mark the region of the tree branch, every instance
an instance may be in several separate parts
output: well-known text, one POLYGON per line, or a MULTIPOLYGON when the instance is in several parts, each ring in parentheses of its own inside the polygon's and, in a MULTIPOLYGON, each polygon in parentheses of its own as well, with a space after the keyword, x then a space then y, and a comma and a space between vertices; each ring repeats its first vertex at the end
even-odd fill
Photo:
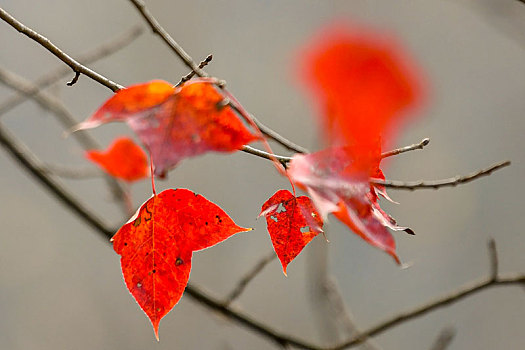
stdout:
POLYGON ((7 12, 0 7, 0 18, 2 19, 18 31, 37 42, 70 67, 74 72, 83 74, 109 88, 114 92, 122 88, 122 86, 108 79, 96 72, 82 65, 61 50, 48 39, 20 22, 13 17, 7 12))
POLYGON ((497 163, 485 169, 483 169, 465 176, 457 176, 453 178, 431 181, 425 181, 407 182, 392 180, 383 180, 372 178, 369 183, 383 186, 389 188, 407 190, 430 189, 438 189, 444 187, 455 187, 455 186, 473 181, 481 177, 490 175, 492 172, 511 165, 511 161, 502 161, 504 162, 497 163))
MULTIPOLYGON (((50 71, 38 79, 33 83, 34 87, 32 89, 28 89, 23 93, 21 92, 5 100, 0 106, 0 116, 11 110, 29 98, 38 93, 67 75, 72 71, 67 67, 61 65, 55 69, 50 71)), ((139 26, 133 26, 133 27, 113 39, 86 53, 78 56, 78 60, 84 64, 90 64, 110 55, 120 50, 132 42, 143 32, 143 28, 139 26)))
POLYGON ((368 338, 384 332, 391 328, 415 318, 422 316, 427 313, 460 301, 469 296, 489 288, 500 286, 525 286, 525 274, 502 276, 498 275, 494 277, 492 274, 496 271, 494 267, 497 263, 497 255, 494 241, 492 239, 489 244, 490 269, 491 275, 482 281, 470 283, 451 293, 445 295, 433 301, 420 306, 406 312, 401 313, 369 329, 350 339, 350 340, 328 350, 339 350, 358 345, 368 338))

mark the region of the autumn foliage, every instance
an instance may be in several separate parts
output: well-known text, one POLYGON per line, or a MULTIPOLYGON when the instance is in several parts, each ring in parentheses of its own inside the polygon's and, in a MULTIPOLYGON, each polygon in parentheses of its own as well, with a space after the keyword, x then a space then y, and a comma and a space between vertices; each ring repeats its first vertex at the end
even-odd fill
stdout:
MULTIPOLYGON (((285 274, 288 265, 314 237, 323 231, 323 225, 331 214, 369 243, 387 252, 398 262, 394 239, 389 230, 412 232, 409 228, 397 226, 395 221, 379 207, 379 196, 386 197, 385 188, 370 184, 370 178, 385 179, 380 167, 382 142, 392 139, 392 130, 399 125, 405 111, 420 101, 420 82, 395 45, 375 35, 339 25, 326 31, 301 54, 301 80, 310 92, 315 106, 321 111, 319 119, 328 148, 309 154, 295 154, 289 163, 278 165, 291 182, 293 191, 279 190, 263 204, 260 215, 265 217, 270 237, 285 274), (309 196, 296 196, 296 188, 306 191, 309 196)), ((246 116, 239 117, 214 79, 196 78, 176 87, 167 82, 157 80, 132 86, 119 91, 102 105, 95 113, 77 128, 84 129, 115 121, 125 121, 136 134, 150 155, 154 171, 152 176, 163 177, 183 159, 209 152, 235 152, 251 142, 261 139, 261 133, 246 116)), ((159 322, 180 299, 189 278, 192 254, 222 241, 236 233, 250 230, 236 225, 220 207, 186 189, 177 189, 155 194, 143 204, 134 217, 113 236, 114 249, 120 255, 125 282, 132 295, 151 320, 157 337, 159 322)), ((146 175, 145 158, 128 139, 119 139, 105 152, 90 152, 87 156, 114 176, 131 182, 146 175)))
POLYGON ((129 290, 137 302, 151 320, 157 339, 159 322, 173 307, 180 299, 188 282, 191 268, 191 260, 193 252, 210 247, 228 238, 235 233, 252 230, 237 226, 229 216, 219 207, 202 196, 185 189, 170 189, 155 195, 144 203, 135 215, 112 238, 114 249, 121 257, 121 264, 125 282, 129 290))

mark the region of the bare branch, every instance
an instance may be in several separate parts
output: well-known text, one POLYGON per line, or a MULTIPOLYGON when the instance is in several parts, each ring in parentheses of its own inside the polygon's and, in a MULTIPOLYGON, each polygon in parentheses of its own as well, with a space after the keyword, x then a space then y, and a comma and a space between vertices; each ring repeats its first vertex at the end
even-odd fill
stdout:
POLYGON ((229 294, 224 301, 224 305, 227 306, 229 305, 242 294, 245 289, 248 285, 264 268, 268 264, 276 258, 277 256, 274 251, 272 251, 262 258, 253 266, 251 270, 246 273, 239 281, 233 290, 229 294))
POLYGON ((415 308, 406 312, 400 313, 385 321, 350 339, 350 340, 330 349, 331 350, 338 350, 352 347, 361 343, 368 338, 382 333, 391 328, 415 318, 425 315, 427 313, 460 301, 465 298, 489 288, 500 286, 525 286, 525 274, 518 275, 500 276, 496 279, 485 279, 481 281, 468 284, 449 294, 442 296, 434 301, 415 308))
POLYGON ((455 186, 473 181, 481 177, 490 175, 492 172, 508 166, 512 163, 509 161, 502 161, 504 162, 497 163, 485 169, 483 169, 471 174, 463 176, 457 176, 453 178, 431 181, 424 181, 408 182, 389 180, 371 179, 370 183, 383 186, 388 188, 408 190, 429 189, 438 189, 444 187, 455 187, 455 186))
POLYGON ((453 327, 446 327, 441 331, 433 345, 431 349, 432 350, 446 350, 449 346, 453 340, 457 332, 455 328, 453 327))
MULTIPOLYGON (((142 27, 138 26, 133 26, 133 27, 121 34, 117 37, 84 54, 78 56, 78 60, 84 64, 89 64, 95 62, 116 52, 128 45, 138 37, 143 31, 142 27)), ((0 116, 11 110, 29 98, 56 82, 70 73, 71 71, 68 67, 61 65, 60 66, 37 79, 34 83, 36 89, 27 90, 23 93, 19 93, 5 100, 0 106, 0 116)))
POLYGON ((428 138, 424 138, 421 142, 417 144, 413 144, 409 146, 407 146, 390 151, 382 153, 381 156, 382 159, 393 156, 403 153, 415 150, 421 149, 421 150, 430 143, 430 139, 428 138))
POLYGON ((109 88, 114 92, 124 87, 119 85, 96 72, 84 66, 68 55, 55 45, 47 38, 21 23, 0 7, 0 18, 2 19, 18 31, 37 42, 70 67, 74 72, 83 74, 109 88))

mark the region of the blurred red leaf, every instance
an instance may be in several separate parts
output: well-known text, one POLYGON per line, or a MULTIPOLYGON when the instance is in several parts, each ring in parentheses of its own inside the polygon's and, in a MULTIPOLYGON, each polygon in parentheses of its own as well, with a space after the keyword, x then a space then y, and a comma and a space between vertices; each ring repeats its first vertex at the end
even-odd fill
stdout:
POLYGON ((160 320, 177 304, 183 293, 190 276, 192 252, 215 245, 236 233, 252 230, 237 226, 229 216, 219 207, 203 197, 185 189, 168 189, 146 201, 129 222, 122 226, 112 239, 114 249, 121 257, 121 267, 127 287, 139 305, 149 318, 153 326, 157 339, 160 320))
POLYGON ((359 168, 365 169, 381 152, 380 137, 390 141, 394 129, 400 126, 401 117, 410 109, 422 103, 423 88, 422 79, 414 62, 411 61, 393 38, 363 29, 339 23, 328 28, 309 44, 307 49, 301 53, 302 61, 302 77, 322 111, 322 124, 329 143, 333 146, 352 146, 352 151, 357 152, 352 156, 361 158, 359 168))
POLYGON ((265 216, 268 229, 274 249, 282 265, 284 274, 286 275, 287 266, 315 236, 322 232, 322 228, 323 222, 308 197, 304 196, 296 197, 287 190, 279 190, 269 199, 263 204, 260 216, 265 216))
POLYGON ((241 149, 244 145, 257 139, 239 119, 231 107, 224 104, 224 97, 216 88, 211 79, 194 79, 177 88, 172 87, 168 82, 156 81, 135 85, 119 91, 107 101, 89 118, 78 126, 77 130, 95 127, 103 123, 115 121, 126 121, 149 150, 154 166, 155 175, 164 176, 169 169, 175 166, 183 159, 210 151, 231 152, 241 149))
POLYGON ((139 180, 149 175, 149 168, 147 156, 141 148, 131 139, 127 137, 120 137, 113 141, 106 151, 91 150, 86 152, 86 157, 90 160, 98 165, 108 173, 113 176, 128 181, 134 181, 139 180))

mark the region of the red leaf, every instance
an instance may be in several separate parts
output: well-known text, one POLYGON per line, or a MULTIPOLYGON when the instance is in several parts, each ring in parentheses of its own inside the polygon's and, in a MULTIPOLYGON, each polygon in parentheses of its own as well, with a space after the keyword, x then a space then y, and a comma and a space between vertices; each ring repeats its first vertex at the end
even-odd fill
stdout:
POLYGON ((352 151, 357 152, 354 157, 368 154, 372 157, 378 157, 380 153, 379 143, 381 135, 389 141, 394 127, 398 127, 401 117, 408 109, 420 104, 422 95, 422 81, 414 63, 410 61, 392 38, 360 28, 352 28, 342 24, 337 24, 327 29, 318 36, 301 55, 303 63, 302 75, 323 113, 322 124, 331 145, 338 146, 342 145, 353 146, 352 151))
POLYGON ((274 249, 282 265, 284 274, 286 275, 287 266, 318 233, 322 232, 323 223, 319 215, 313 206, 309 198, 305 196, 296 197, 287 190, 279 190, 269 199, 263 204, 260 216, 265 216, 269 233, 271 238, 274 249))
POLYGON ((203 197, 185 189, 168 189, 146 201, 129 222, 122 226, 112 239, 115 251, 121 256, 121 264, 125 282, 132 295, 151 321, 157 338, 159 322, 174 306, 182 296, 190 275, 192 252, 212 246, 228 238, 235 233, 252 230, 237 226, 229 216, 219 207, 203 197))
POLYGON ((91 150, 86 152, 86 157, 93 162, 97 164, 108 173, 113 176, 128 181, 134 181, 139 180, 149 175, 149 169, 147 156, 139 146, 135 144, 133 140, 127 137, 120 137, 113 141, 106 151, 91 150))
POLYGON ((369 243, 387 252, 399 263, 399 260, 395 252, 395 241, 386 227, 396 230, 403 230, 413 234, 410 229, 397 226, 394 220, 381 210, 377 202, 377 196, 374 189, 370 187, 368 174, 352 170, 356 163, 350 156, 347 148, 333 148, 306 155, 295 155, 289 165, 288 172, 291 179, 302 188, 306 189, 323 220, 331 213, 369 243))
POLYGON ((173 88, 166 82, 155 81, 137 85, 119 91, 111 98, 91 117, 79 125, 78 129, 90 128, 106 122, 125 120, 147 147, 150 152, 153 162, 155 175, 162 176, 171 168, 175 166, 184 158, 199 155, 208 151, 231 152, 241 149, 244 145, 258 139, 245 126, 229 106, 224 105, 224 97, 215 87, 211 79, 194 79, 177 88, 173 88))

